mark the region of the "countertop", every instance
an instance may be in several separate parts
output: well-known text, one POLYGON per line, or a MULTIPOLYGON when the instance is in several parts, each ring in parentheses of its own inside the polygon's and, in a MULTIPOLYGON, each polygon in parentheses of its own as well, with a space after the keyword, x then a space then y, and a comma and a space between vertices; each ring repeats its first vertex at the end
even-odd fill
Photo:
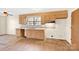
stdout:
POLYGON ((23 29, 28 30, 29 29, 40 30, 45 30, 45 28, 43 27, 32 28, 28 27, 30 28, 23 27, 19 27, 16 29, 23 29))

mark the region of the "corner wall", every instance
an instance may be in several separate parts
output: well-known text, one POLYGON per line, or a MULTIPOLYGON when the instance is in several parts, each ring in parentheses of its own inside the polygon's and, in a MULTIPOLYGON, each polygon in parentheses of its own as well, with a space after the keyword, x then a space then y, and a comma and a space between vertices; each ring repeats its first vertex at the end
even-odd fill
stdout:
POLYGON ((8 16, 7 19, 7 34, 17 35, 16 34, 16 29, 19 25, 19 16, 8 16))

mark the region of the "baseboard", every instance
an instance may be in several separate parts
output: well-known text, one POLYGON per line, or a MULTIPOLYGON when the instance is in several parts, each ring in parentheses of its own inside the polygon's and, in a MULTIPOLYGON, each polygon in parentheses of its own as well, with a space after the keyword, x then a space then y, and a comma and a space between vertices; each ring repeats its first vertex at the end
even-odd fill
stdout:
POLYGON ((0 36, 3 36, 7 34, 5 34, 1 34, 0 36))
POLYGON ((64 40, 66 39, 62 39, 50 38, 45 38, 48 40, 64 40))
POLYGON ((4 34, 0 35, 0 36, 9 35, 15 36, 17 35, 11 34, 4 34))

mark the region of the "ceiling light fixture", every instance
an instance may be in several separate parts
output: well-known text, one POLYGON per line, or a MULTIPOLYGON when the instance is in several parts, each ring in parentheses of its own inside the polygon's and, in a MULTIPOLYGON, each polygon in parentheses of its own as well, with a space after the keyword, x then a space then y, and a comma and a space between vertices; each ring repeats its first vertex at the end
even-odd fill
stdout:
POLYGON ((1 16, 13 16, 13 15, 9 13, 7 8, 4 8, 2 12, 0 12, 1 14, 1 16))

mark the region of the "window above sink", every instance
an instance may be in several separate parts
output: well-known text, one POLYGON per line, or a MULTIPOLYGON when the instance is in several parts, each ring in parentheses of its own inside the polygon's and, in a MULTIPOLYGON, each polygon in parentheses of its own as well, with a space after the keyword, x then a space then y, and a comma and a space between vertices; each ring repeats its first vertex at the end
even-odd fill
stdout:
POLYGON ((30 27, 36 27, 41 26, 41 16, 27 16, 27 26, 30 27))

